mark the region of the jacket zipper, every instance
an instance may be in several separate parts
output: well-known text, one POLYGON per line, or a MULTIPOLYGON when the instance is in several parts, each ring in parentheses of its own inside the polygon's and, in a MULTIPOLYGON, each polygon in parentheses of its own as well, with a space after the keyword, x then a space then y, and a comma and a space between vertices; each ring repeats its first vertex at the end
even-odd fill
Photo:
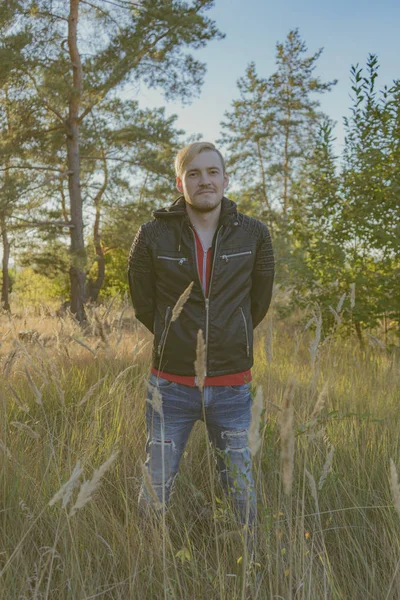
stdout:
POLYGON ((182 264, 189 259, 185 258, 187 257, 177 258, 179 257, 173 258, 175 257, 161 256, 157 256, 157 258, 171 260, 175 261, 179 261, 179 264, 182 264))
POLYGON ((171 308, 169 305, 166 310, 164 322, 164 328, 161 335, 160 341, 158 347, 158 355, 160 355, 161 349, 164 339, 167 328, 168 319, 171 308))
MULTIPOLYGON (((209 287, 209 292, 208 297, 206 297, 201 283, 198 271, 198 261, 196 241, 194 232, 191 226, 190 228, 193 234, 196 262, 195 267, 199 282, 205 299, 206 319, 205 349, 205 357, 206 371, 204 375, 206 378, 207 374, 208 348, 209 317, 209 298, 211 294, 211 288, 214 268, 219 234, 224 225, 222 225, 218 230, 216 238, 215 247, 210 278, 209 287)), ((197 384, 196 379, 198 378, 194 379, 197 384)))
POLYGON ((246 338, 247 356, 248 358, 249 356, 249 344, 248 331, 246 319, 242 308, 240 305, 240 311, 241 311, 245 327, 246 338))
POLYGON ((245 251, 245 252, 230 254, 226 255, 228 254, 221 255, 221 258, 227 262, 228 262, 229 258, 231 257, 245 255, 252 254, 252 251, 245 251))

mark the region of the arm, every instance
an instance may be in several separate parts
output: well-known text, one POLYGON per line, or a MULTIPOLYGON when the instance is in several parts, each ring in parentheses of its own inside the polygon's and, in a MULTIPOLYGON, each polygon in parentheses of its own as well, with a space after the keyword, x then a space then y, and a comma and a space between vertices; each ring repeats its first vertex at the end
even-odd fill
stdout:
POLYGON ((151 255, 145 237, 143 226, 141 226, 136 235, 131 248, 129 259, 128 276, 130 292, 136 318, 140 321, 153 333, 153 328, 155 308, 155 277, 151 255))
POLYGON ((272 244, 270 234, 268 228, 262 224, 262 233, 261 242, 257 251, 256 259, 252 275, 251 300, 251 308, 253 327, 254 329, 262 321, 266 314, 270 305, 274 278, 274 258, 272 244))

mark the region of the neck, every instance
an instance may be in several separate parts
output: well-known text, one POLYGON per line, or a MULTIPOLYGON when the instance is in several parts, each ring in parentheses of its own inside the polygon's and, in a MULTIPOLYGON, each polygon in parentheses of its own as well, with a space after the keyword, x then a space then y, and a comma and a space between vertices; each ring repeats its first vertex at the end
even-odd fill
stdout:
POLYGON ((186 203, 186 208, 188 216, 191 222, 195 227, 197 231, 206 232, 215 231, 217 227, 221 211, 222 202, 214 209, 208 212, 199 212, 195 210, 192 206, 186 203))

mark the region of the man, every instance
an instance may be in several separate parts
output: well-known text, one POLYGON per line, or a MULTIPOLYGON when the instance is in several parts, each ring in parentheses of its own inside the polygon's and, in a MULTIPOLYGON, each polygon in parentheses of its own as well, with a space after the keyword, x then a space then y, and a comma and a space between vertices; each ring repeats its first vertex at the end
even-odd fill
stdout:
MULTIPOLYGON (((242 523, 253 524, 256 513, 256 502, 247 437, 251 413, 250 381, 253 362, 253 329, 262 321, 270 305, 274 275, 274 257, 268 228, 262 222, 238 212, 236 204, 223 195, 228 183, 223 157, 213 144, 198 141, 180 150, 175 161, 177 189, 183 194, 171 206, 154 211, 154 220, 141 225, 133 243, 129 259, 129 285, 136 316, 154 335, 149 397, 151 401, 151 386, 157 386, 162 398, 162 411, 155 409, 149 401, 146 406, 147 440, 147 468, 155 491, 160 501, 168 502, 172 484, 179 468, 179 463, 193 425, 199 419, 205 421, 211 442, 217 450, 217 467, 226 490, 232 496, 237 513, 242 523), (206 369, 203 392, 198 388, 195 370, 197 335, 199 328, 204 332, 206 369), (193 287, 179 317, 171 322, 172 310, 181 294, 193 280, 193 287)), ((153 503, 146 487, 141 486, 140 505, 153 503)))

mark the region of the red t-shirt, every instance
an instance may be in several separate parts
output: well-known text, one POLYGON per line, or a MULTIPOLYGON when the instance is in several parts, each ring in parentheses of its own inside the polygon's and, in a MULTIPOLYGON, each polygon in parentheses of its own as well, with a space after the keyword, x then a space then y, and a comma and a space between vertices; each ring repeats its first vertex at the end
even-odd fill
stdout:
MULTIPOLYGON (((199 276, 206 298, 208 295, 212 261, 212 247, 204 251, 201 241, 193 225, 195 236, 197 249, 198 267, 199 276)), ((251 369, 243 372, 219 376, 205 377, 204 386, 223 386, 238 385, 252 381, 251 369)), ((152 373, 165 379, 193 387, 197 385, 195 376, 183 376, 159 371, 152 366, 152 373)))

